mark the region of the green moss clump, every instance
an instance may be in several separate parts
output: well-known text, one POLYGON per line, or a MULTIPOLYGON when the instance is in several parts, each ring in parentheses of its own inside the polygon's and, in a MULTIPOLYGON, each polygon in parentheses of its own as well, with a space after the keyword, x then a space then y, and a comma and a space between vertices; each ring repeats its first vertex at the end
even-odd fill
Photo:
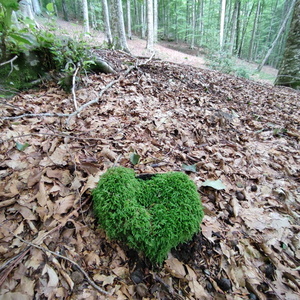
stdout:
POLYGON ((155 175, 148 180, 143 180, 136 177, 134 171, 130 169, 122 167, 116 167, 108 170, 101 178, 97 186, 93 191, 93 195, 94 211, 100 225, 106 232, 109 238, 123 241, 130 247, 143 252, 153 263, 161 263, 166 257, 168 252, 179 244, 190 240, 194 234, 200 230, 200 224, 204 215, 200 198, 195 184, 189 178, 186 174, 179 172, 173 172, 155 175))

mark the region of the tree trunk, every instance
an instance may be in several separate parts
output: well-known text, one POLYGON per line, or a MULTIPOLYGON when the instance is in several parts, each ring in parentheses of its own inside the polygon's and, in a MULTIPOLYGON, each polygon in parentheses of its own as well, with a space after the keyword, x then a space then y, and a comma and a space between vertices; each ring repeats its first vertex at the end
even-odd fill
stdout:
POLYGON ((62 0, 62 10, 64 18, 65 21, 69 21, 69 19, 67 10, 66 1, 64 0, 62 0))
POLYGON ((88 6, 87 0, 82 0, 83 11, 84 27, 84 32, 88 34, 89 33, 90 33, 89 19, 88 6))
POLYGON ((154 51, 154 35, 153 16, 153 0, 147 0, 147 44, 146 48, 151 51, 154 51))
POLYGON ((192 21, 191 28, 192 26, 191 39, 191 46, 190 44, 191 49, 194 49, 195 47, 195 39, 196 23, 196 19, 195 15, 196 5, 195 0, 192 0, 192 18, 191 23, 192 21))
POLYGON ((32 1, 30 0, 22 0, 20 3, 20 9, 24 17, 28 17, 29 19, 34 20, 34 14, 32 8, 32 1))
POLYGON ((127 3, 127 35, 130 40, 132 38, 131 23, 131 4, 130 2, 132 1, 128 0, 127 0, 126 5, 127 3))
POLYGON ((253 26, 251 38, 250 42, 249 51, 248 59, 251 61, 253 60, 254 47, 256 35, 257 34, 257 30, 259 17, 261 6, 261 0, 259 0, 257 4, 256 15, 255 13, 255 18, 253 26))
POLYGON ((41 15, 41 11, 40 4, 38 0, 32 0, 32 7, 35 14, 36 15, 41 15))
POLYGON ((294 7, 295 3, 296 0, 292 0, 289 11, 287 13, 285 19, 284 19, 275 39, 270 47, 267 52, 264 58, 259 66, 258 65, 257 71, 259 71, 260 72, 270 55, 278 41, 282 34, 282 33, 286 27, 286 25, 289 19, 294 7))
POLYGON ((142 39, 144 39, 146 35, 146 25, 145 27, 146 21, 146 16, 145 18, 146 10, 145 12, 146 8, 146 7, 144 3, 142 3, 141 6, 141 35, 142 39))
POLYGON ((103 13, 104 21, 104 25, 105 33, 109 47, 113 45, 112 33, 111 32, 110 20, 108 6, 107 0, 102 0, 103 13))
POLYGON ((237 26, 239 5, 240 1, 238 0, 235 1, 233 12, 232 15, 231 26, 230 37, 229 48, 229 52, 231 55, 233 54, 235 49, 234 48, 236 44, 235 42, 237 37, 237 26))
POLYGON ((300 90, 300 0, 296 0, 295 6, 294 7, 294 11, 291 23, 290 32, 289 30, 288 38, 286 43, 284 55, 275 83, 275 85, 287 86, 295 89, 300 90))
POLYGON ((130 51, 127 44, 125 28, 124 24, 124 20, 122 4, 122 0, 113 0, 112 3, 112 13, 111 24, 114 29, 113 32, 113 45, 115 49, 119 49, 127 52, 131 52, 130 51))
POLYGON ((245 40, 246 32, 251 15, 254 9, 254 4, 251 5, 251 9, 248 9, 248 4, 247 2, 244 10, 248 11, 246 15, 247 16, 242 19, 245 21, 243 21, 241 37, 238 48, 237 49, 237 55, 240 59, 242 52, 242 51, 244 44, 245 40))
POLYGON ((226 0, 222 0, 221 5, 220 22, 220 50, 222 50, 224 45, 224 36, 225 20, 226 4, 226 0))
POLYGON ((154 11, 153 16, 154 20, 153 18, 154 35, 154 43, 157 43, 158 39, 158 0, 153 0, 153 11, 154 11))

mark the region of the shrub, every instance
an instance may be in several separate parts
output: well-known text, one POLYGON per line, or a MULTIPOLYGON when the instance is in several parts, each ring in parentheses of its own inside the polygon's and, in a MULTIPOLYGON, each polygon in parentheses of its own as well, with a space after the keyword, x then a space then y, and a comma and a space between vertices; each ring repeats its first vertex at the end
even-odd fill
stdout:
POLYGON ((124 242, 130 247, 140 251, 154 263, 162 263, 171 249, 179 244, 190 240, 194 234, 200 230, 200 226, 203 216, 203 211, 202 206, 196 185, 189 178, 186 174, 179 172, 173 172, 155 175, 146 180, 136 177, 133 170, 122 167, 116 167, 108 170, 101 178, 97 186, 93 191, 94 211, 100 225, 106 232, 109 238, 113 239, 117 239, 124 242))

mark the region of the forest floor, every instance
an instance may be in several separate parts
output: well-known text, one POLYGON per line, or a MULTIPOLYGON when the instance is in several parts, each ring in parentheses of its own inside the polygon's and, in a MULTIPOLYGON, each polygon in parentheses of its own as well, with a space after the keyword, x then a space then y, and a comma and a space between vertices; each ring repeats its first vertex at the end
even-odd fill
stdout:
POLYGON ((22 92, 12 98, 0 101, 0 299, 235 299, 281 299, 298 300, 300 296, 300 153, 300 92, 291 89, 276 87, 202 68, 155 59, 139 58, 117 51, 99 50, 99 54, 113 65, 117 73, 84 76, 82 85, 77 87, 75 98, 53 84, 46 84, 39 89, 22 92), (192 240, 173 249, 162 266, 153 266, 146 259, 119 241, 109 240, 97 224, 93 213, 91 192, 105 171, 115 165, 133 168, 137 174, 188 170, 189 177, 197 184, 205 212, 200 232, 192 240), (208 180, 215 181, 220 179, 225 187, 202 184, 208 180), (131 154, 138 153, 142 159, 138 164, 132 165, 131 154), (75 111, 74 102, 78 104, 79 109, 75 111))

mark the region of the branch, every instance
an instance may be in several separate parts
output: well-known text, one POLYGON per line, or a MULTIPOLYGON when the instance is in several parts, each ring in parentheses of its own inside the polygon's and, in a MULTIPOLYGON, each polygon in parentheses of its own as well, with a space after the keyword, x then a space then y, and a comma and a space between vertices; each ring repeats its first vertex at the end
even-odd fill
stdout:
POLYGON ((52 251, 48 249, 38 245, 32 243, 23 239, 17 235, 12 232, 11 232, 15 237, 24 243, 31 246, 41 250, 45 253, 47 253, 47 252, 53 255, 69 262, 79 270, 85 277, 89 284, 93 287, 99 292, 105 295, 110 295, 109 293, 99 287, 89 276, 86 272, 86 271, 81 268, 77 263, 67 257, 52 251))
POLYGON ((77 102, 76 99, 75 87, 76 81, 76 76, 80 68, 80 66, 78 66, 75 71, 72 78, 72 91, 73 99, 75 110, 79 109, 78 108, 77 102))
POLYGON ((14 60, 15 60, 19 57, 17 56, 14 57, 8 61, 1 63, 0 66, 2 66, 6 64, 11 63, 12 64, 14 60))
POLYGON ((15 256, 7 261, 3 264, 0 267, 0 271, 5 270, 1 273, 0 278, 0 286, 3 284, 9 274, 10 274, 14 267, 18 265, 29 251, 31 247, 29 246, 27 247, 15 256))
POLYGON ((17 59, 19 57, 17 56, 14 57, 8 61, 1 63, 0 66, 2 66, 9 63, 11 64, 11 69, 8 75, 8 76, 12 73, 13 69, 13 61, 17 59))
POLYGON ((24 114, 12 117, 0 117, 0 119, 5 120, 14 120, 26 117, 66 117, 68 118, 66 122, 68 124, 71 118, 74 116, 78 115, 82 110, 91 105, 99 102, 100 99, 107 90, 117 83, 124 77, 128 75, 132 70, 137 68, 143 65, 145 65, 151 61, 155 53, 153 53, 150 58, 145 61, 146 62, 138 63, 137 61, 137 64, 128 68, 122 75, 120 75, 118 79, 112 81, 105 86, 99 93, 98 97, 84 104, 77 109, 77 110, 70 114, 58 113, 52 113, 30 114, 24 114))
POLYGON ((143 63, 137 64, 128 68, 118 79, 112 81, 105 86, 100 92, 97 98, 94 99, 84 104, 80 107, 74 112, 70 114, 66 122, 68 124, 71 118, 74 116, 78 115, 82 110, 91 105, 99 102, 100 99, 107 90, 117 83, 124 77, 128 75, 132 70, 138 67, 146 64, 150 62, 152 59, 155 53, 153 53, 151 57, 143 63))

